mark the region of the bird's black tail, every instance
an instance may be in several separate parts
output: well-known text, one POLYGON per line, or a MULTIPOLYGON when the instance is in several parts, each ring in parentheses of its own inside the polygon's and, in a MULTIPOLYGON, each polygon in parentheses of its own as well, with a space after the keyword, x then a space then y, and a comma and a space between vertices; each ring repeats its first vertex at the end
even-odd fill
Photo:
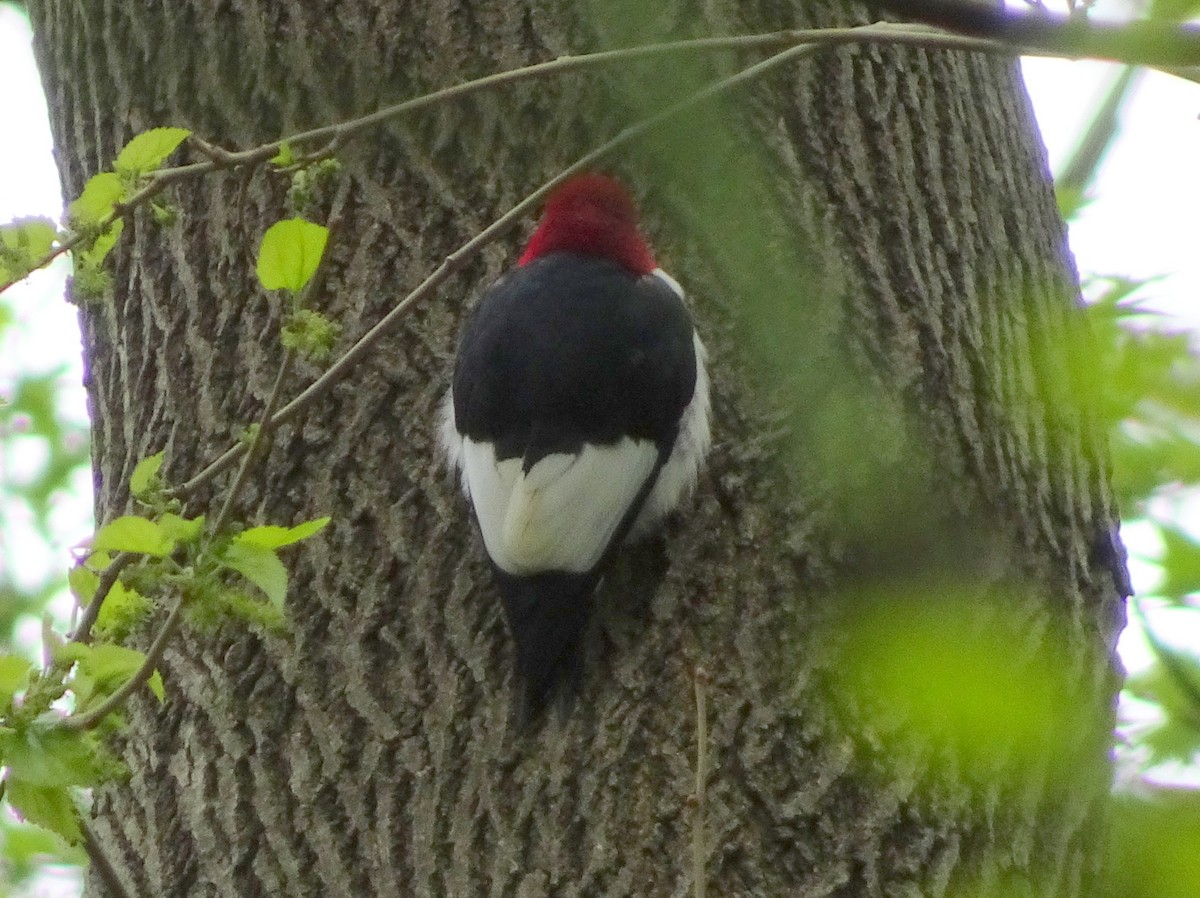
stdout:
POLYGON ((590 616, 591 594, 600 577, 595 573, 574 574, 555 571, 520 577, 495 570, 508 623, 515 642, 518 683, 518 720, 524 725, 538 718, 557 695, 567 710, 579 691, 583 670, 583 639, 590 616))

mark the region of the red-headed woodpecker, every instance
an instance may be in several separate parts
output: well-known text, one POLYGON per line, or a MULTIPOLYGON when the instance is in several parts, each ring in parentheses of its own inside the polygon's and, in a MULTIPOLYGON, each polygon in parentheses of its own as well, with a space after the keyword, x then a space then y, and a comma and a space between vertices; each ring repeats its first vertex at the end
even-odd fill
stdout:
POLYGON ((638 227, 634 204, 621 183, 601 174, 584 174, 563 184, 548 200, 543 217, 519 261, 485 292, 462 332, 452 387, 445 405, 442 439, 452 465, 459 469, 494 568, 508 623, 516 644, 516 668, 523 685, 522 714, 536 717, 562 683, 568 699, 577 690, 582 670, 582 636, 589 618, 591 596, 615 547, 625 539, 645 535, 692 491, 709 444, 709 400, 704 347, 696 334, 678 283, 659 269, 638 227))

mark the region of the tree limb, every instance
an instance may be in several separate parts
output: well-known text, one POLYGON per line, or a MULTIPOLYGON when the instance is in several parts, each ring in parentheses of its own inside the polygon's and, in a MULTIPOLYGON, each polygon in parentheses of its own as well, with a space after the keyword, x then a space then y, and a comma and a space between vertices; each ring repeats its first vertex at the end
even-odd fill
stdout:
POLYGON ((966 0, 876 0, 876 6, 905 19, 924 23, 956 33, 1000 42, 1016 48, 1028 48, 1066 57, 1091 57, 1133 64, 1172 67, 1200 66, 1200 27, 1145 19, 1126 23, 1094 22, 1083 15, 1055 15, 1039 7, 1023 9, 966 0))

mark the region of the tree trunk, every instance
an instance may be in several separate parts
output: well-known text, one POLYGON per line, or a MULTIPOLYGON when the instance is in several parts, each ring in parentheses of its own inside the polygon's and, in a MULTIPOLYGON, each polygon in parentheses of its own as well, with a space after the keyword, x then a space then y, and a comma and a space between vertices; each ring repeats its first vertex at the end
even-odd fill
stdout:
MULTIPOLYGON (((846 46, 802 61, 658 133, 613 162, 638 193, 663 263, 687 286, 713 361, 716 445, 700 494, 660 547, 626 553, 603 589, 582 698, 571 715, 523 735, 512 726, 510 647, 477 533, 436 449, 436 415, 468 300, 514 258, 515 235, 477 256, 333 391, 282 432, 239 506, 245 520, 291 523, 329 513, 335 524, 292 554, 288 639, 232 625, 187 628, 164 658, 167 703, 135 702, 121 747, 132 777, 97 791, 93 826, 132 896, 689 895, 693 884, 695 667, 706 669, 710 771, 703 807, 708 893, 720 896, 982 894, 1095 895, 1121 610, 1104 450, 1074 389, 1078 287, 1031 114, 1013 61, 946 52, 846 46), (890 607, 935 609, 947 641, 990 626, 1020 647, 1014 669, 1055 654, 1053 699, 1035 753, 998 750, 981 776, 963 745, 872 710, 876 657, 860 655, 865 595, 891 597, 890 607)), ((73 197, 134 132, 169 123, 237 149, 494 71, 577 52, 662 39, 870 21, 841 0, 759 3, 658 4, 511 0, 105 3, 30 2, 66 193, 73 197)), ((183 182, 171 195, 179 217, 167 227, 138 211, 113 255, 114 297, 83 309, 100 521, 126 510, 128 477, 139 458, 165 448, 169 476, 182 481, 236 439, 267 397, 279 362, 280 303, 255 287, 252 252, 268 223, 287 216, 285 177, 263 173, 183 182)), ((342 217, 320 306, 343 325, 345 348, 450 252, 576 155, 735 61, 707 55, 534 81, 397 120, 340 152, 343 169, 309 215, 342 217)), ((318 372, 301 370, 291 395, 318 372)))

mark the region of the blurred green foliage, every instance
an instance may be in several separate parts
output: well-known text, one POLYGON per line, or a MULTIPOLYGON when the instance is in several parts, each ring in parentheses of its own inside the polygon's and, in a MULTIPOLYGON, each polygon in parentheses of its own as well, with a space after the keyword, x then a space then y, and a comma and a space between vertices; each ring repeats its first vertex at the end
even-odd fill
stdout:
MULTIPOLYGON (((62 368, 43 373, 20 374, 0 390, 0 653, 28 654, 34 647, 14 644, 19 621, 40 618, 50 599, 66 592, 66 557, 58 568, 44 571, 16 568, 22 560, 14 541, 19 529, 21 540, 39 539, 48 544, 60 543, 63 535, 55 532, 56 499, 71 489, 71 481, 88 463, 88 436, 86 427, 80 424, 78 410, 68 408, 63 389, 64 373, 62 368)), ((6 808, 0 810, 0 897, 18 893, 49 864, 77 868, 86 861, 81 849, 68 847, 57 836, 35 825, 17 822, 6 808)), ((25 336, 13 305, 21 300, 17 290, 0 294, 0 355, 25 336)))
MULTIPOLYGON (((66 557, 58 568, 44 571, 16 568, 22 559, 14 541, 20 529, 22 540, 39 539, 48 544, 60 543, 63 535, 55 532, 56 499, 71 489, 71 481, 88 463, 88 434, 76 411, 67 407, 62 368, 45 373, 20 374, 0 392, 0 653, 28 654, 34 647, 14 644, 17 628, 22 619, 40 618, 49 600, 66 592, 66 557)), ((15 894, 48 865, 79 867, 85 859, 81 849, 67 847, 56 835, 33 825, 17 822, 6 808, 0 811, 0 896, 15 894)), ((0 354, 23 336, 11 291, 0 295, 0 354)))
MULTIPOLYGON (((57 541, 52 517, 56 498, 68 490, 76 473, 89 462, 87 429, 78 423, 78 416, 64 407, 62 368, 48 373, 19 376, 0 406, 0 534, 8 534, 0 544, 0 649, 11 649, 14 628, 23 615, 39 616, 49 599, 65 590, 65 558, 63 568, 37 577, 37 582, 29 586, 30 572, 18 573, 11 540, 18 528, 34 531, 25 533, 23 538, 36 537, 50 544, 57 541), (20 470, 16 470, 17 443, 23 443, 20 470)), ((0 313, 0 347, 18 335, 5 330, 0 313)))

